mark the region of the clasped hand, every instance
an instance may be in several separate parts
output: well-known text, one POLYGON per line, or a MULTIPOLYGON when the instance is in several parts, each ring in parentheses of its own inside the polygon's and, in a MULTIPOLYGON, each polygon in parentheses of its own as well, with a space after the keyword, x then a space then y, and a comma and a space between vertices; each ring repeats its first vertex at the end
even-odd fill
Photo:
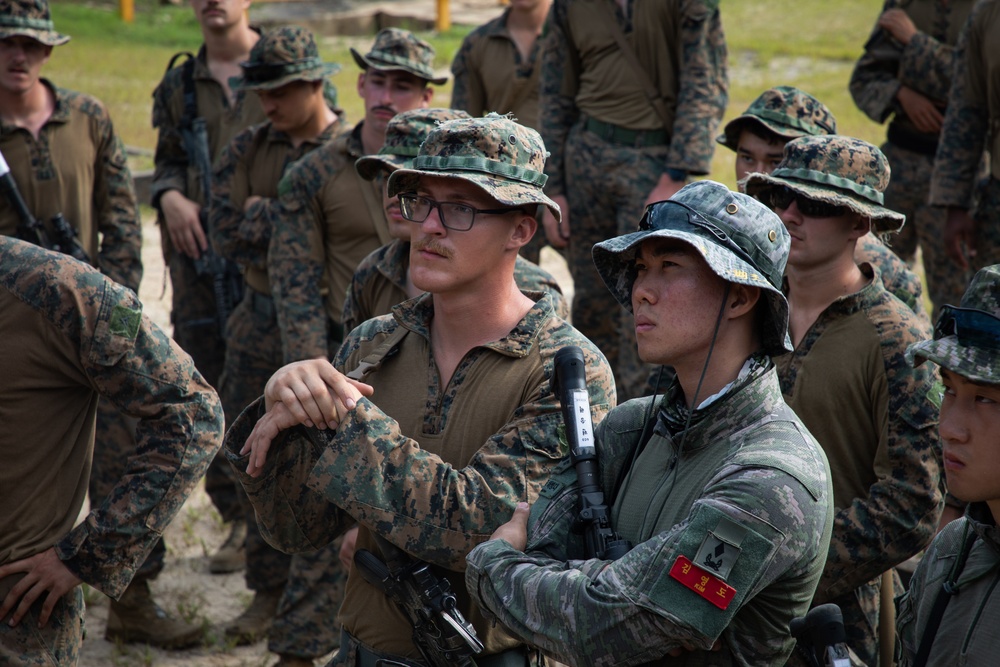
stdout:
POLYGON ((359 398, 372 396, 375 390, 369 385, 349 378, 338 371, 326 359, 311 359, 290 364, 283 367, 271 377, 266 386, 264 395, 266 412, 258 421, 240 452, 241 455, 251 454, 246 471, 252 478, 260 475, 271 443, 281 431, 299 425, 324 429, 336 429, 350 411, 354 409, 359 398))

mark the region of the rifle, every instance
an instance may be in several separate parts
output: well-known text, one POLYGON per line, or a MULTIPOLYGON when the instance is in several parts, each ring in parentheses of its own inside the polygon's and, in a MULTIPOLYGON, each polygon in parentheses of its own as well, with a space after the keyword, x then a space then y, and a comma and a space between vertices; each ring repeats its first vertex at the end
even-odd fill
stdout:
POLYGON ((393 601, 408 619, 413 628, 412 638, 426 663, 434 667, 445 667, 456 665, 463 667, 475 667, 471 655, 480 653, 484 647, 476 635, 475 628, 464 617, 457 606, 457 600, 447 579, 436 574, 428 563, 413 558, 380 536, 374 535, 385 561, 368 550, 360 549, 355 553, 354 562, 363 577, 393 601))
MULTIPOLYGON (((184 112, 179 125, 182 143, 190 163, 198 170, 204 203, 199 212, 199 220, 205 235, 209 237, 208 207, 211 201, 211 179, 212 171, 207 129, 204 118, 197 115, 197 106, 193 72, 195 59, 190 53, 176 55, 167 66, 172 69, 178 56, 185 55, 189 58, 183 65, 184 112)), ((197 259, 192 260, 197 276, 212 276, 213 291, 216 301, 216 321, 220 334, 224 331, 229 315, 243 297, 244 281, 238 267, 232 262, 217 254, 210 243, 197 259)), ((189 326, 210 323, 209 319, 187 322, 189 326)))
POLYGON ((584 534, 586 557, 608 560, 615 560, 626 554, 632 546, 613 529, 610 515, 599 480, 599 473, 592 418, 585 378, 584 359, 581 348, 574 346, 565 346, 557 352, 554 359, 554 390, 559 392, 567 439, 580 487, 580 512, 573 529, 584 534))
POLYGON ((19 191, 9 167, 1 151, 0 153, 0 188, 20 219, 17 229, 17 237, 23 240, 47 249, 67 254, 82 262, 90 264, 90 258, 79 242, 75 231, 60 212, 50 219, 51 233, 31 212, 19 191))
POLYGON ((813 667, 851 667, 850 655, 846 642, 846 636, 841 609, 835 604, 830 603, 818 606, 809 611, 805 617, 793 619, 790 624, 790 631, 797 641, 797 649, 804 654, 809 665, 813 667))

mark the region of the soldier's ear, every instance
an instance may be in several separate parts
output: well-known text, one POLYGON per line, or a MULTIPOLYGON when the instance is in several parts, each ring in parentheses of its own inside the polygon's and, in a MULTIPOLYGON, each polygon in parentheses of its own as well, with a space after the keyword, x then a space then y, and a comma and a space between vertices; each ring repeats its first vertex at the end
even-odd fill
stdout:
POLYGON ((519 211, 516 213, 515 224, 512 230, 510 239, 514 247, 519 249, 528 243, 532 239, 538 228, 538 223, 534 216, 526 212, 519 211))

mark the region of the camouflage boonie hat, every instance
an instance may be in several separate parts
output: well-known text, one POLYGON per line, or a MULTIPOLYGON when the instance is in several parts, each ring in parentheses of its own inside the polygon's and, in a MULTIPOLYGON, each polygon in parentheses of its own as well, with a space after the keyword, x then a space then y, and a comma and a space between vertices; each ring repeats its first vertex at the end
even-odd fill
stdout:
POLYGON ((960 307, 944 306, 936 327, 934 339, 911 345, 906 352, 906 359, 916 367, 928 360, 971 381, 986 384, 1000 384, 1000 264, 982 268, 976 273, 962 299, 960 307))
POLYGON ((696 249, 715 273, 726 281, 759 287, 767 304, 767 314, 763 327, 762 337, 765 353, 779 355, 793 349, 787 333, 789 312, 787 300, 781 290, 784 271, 790 247, 790 236, 779 217, 760 202, 714 181, 702 180, 687 185, 669 199, 648 206, 637 231, 596 244, 593 249, 593 258, 597 269, 607 287, 618 302, 632 312, 631 293, 635 278, 634 259, 639 245, 649 238, 670 238, 684 241, 696 249))
POLYGON ((378 154, 365 156, 356 161, 355 167, 359 175, 366 180, 373 180, 382 169, 391 172, 397 169, 412 167, 414 158, 418 155, 420 146, 434 128, 441 123, 451 120, 472 118, 463 110, 440 108, 425 109, 420 108, 399 113, 387 123, 384 143, 378 154))
POLYGON ((905 221, 905 216, 884 207, 884 192, 890 180, 890 166, 884 154, 875 146, 859 139, 838 135, 800 137, 786 144, 782 160, 771 174, 752 173, 745 180, 745 191, 752 196, 763 198, 772 188, 784 186, 796 193, 813 200, 846 207, 856 213, 871 220, 872 231, 876 233, 899 232, 905 221))
POLYGON ((521 125, 505 116, 491 113, 483 117, 453 120, 441 124, 431 131, 421 146, 412 168, 396 170, 389 176, 387 193, 391 196, 416 190, 422 175, 460 179, 475 184, 504 206, 546 205, 558 221, 562 219, 560 209, 542 190, 547 178, 543 172, 545 159, 548 155, 540 135, 533 129, 521 125))
POLYGON ((403 70, 422 78, 435 85, 441 85, 447 82, 447 77, 434 77, 433 62, 435 51, 433 47, 410 32, 396 28, 385 28, 378 33, 374 44, 369 52, 364 55, 352 47, 350 51, 356 62, 364 71, 370 68, 381 71, 403 70))
POLYGON ((0 39, 4 39, 17 36, 23 36, 28 37, 48 46, 55 46, 67 43, 71 37, 56 32, 51 17, 48 4, 45 0, 5 0, 0 6, 0 39))
POLYGON ((791 86, 779 86, 767 90, 751 103, 741 115, 727 123, 722 133, 715 141, 737 152, 741 132, 748 124, 757 123, 780 137, 789 140, 803 136, 836 135, 836 121, 831 111, 823 104, 811 95, 791 86))
POLYGON ((295 81, 318 81, 336 73, 341 69, 338 64, 322 62, 312 32, 300 27, 289 26, 266 31, 251 50, 249 60, 240 64, 244 75, 229 80, 232 89, 263 90, 272 90, 295 81))

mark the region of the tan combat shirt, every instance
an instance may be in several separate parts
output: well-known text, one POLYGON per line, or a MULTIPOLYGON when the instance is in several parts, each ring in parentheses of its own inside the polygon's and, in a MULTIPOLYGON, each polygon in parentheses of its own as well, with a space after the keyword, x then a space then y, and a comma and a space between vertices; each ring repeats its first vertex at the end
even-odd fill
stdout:
POLYGON ((509 8, 502 15, 471 32, 465 39, 451 66, 454 79, 451 108, 466 110, 472 117, 480 117, 489 112, 512 113, 519 123, 538 129, 539 70, 540 39, 536 40, 527 59, 523 58, 506 25, 509 8))
MULTIPOLYGON (((41 129, 37 140, 25 129, 0 124, 0 147, 23 199, 35 218, 44 223, 60 212, 74 229, 92 264, 113 280, 137 291, 142 276, 141 255, 141 228, 132 179, 126 161, 125 151, 105 107, 93 97, 57 87, 42 78, 41 82, 55 97, 55 109, 41 129)), ((16 236, 20 219, 6 199, 0 196, 0 235, 16 236)))

